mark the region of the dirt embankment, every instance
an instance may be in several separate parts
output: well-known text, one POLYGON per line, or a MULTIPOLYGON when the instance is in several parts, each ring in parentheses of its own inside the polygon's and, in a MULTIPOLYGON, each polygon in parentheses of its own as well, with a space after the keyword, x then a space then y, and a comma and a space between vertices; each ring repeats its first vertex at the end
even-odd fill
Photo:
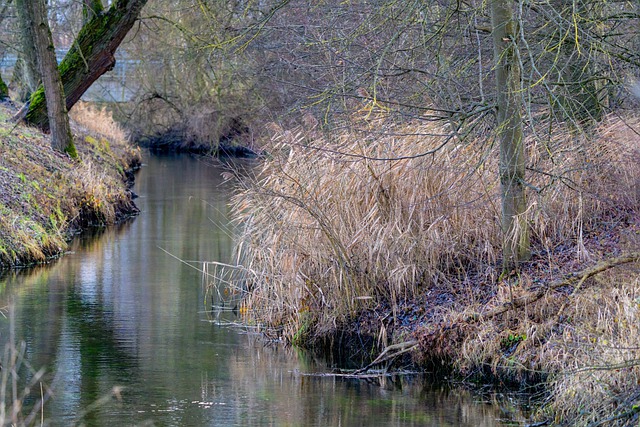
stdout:
POLYGON ((140 164, 140 152, 130 147, 109 116, 82 106, 75 115, 74 130, 79 159, 75 160, 64 154, 52 150, 48 136, 35 129, 12 121, 14 107, 4 103, 0 108, 0 269, 23 266, 45 262, 63 253, 71 236, 89 226, 101 226, 114 223, 137 213, 129 188, 133 179, 133 172, 140 164), (89 115, 89 120, 83 120, 83 116, 89 115))

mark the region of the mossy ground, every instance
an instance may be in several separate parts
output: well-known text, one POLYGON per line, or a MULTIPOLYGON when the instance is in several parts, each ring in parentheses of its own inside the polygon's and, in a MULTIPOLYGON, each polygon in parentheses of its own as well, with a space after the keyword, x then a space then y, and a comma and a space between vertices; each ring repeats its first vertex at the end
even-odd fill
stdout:
POLYGON ((119 221, 137 211, 127 186, 132 177, 130 171, 139 165, 140 155, 123 140, 110 142, 98 135, 89 135, 87 131, 75 128, 75 140, 78 152, 78 159, 73 159, 66 154, 51 150, 49 138, 34 128, 14 123, 11 119, 15 111, 10 104, 2 104, 0 108, 0 269, 41 263, 58 256, 65 251, 70 236, 88 226, 101 226, 119 221))

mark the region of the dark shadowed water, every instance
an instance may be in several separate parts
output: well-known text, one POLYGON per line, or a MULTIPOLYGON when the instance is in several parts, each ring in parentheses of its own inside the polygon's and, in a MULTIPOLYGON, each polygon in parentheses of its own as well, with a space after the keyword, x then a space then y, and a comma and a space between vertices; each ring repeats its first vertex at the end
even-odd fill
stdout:
MULTIPOLYGON (((416 378, 358 380, 304 375, 329 370, 323 361, 297 349, 268 344, 239 328, 220 325, 220 320, 236 321, 232 312, 216 316, 209 311, 208 295, 199 269, 203 260, 230 262, 233 242, 227 223, 230 189, 221 182, 222 168, 189 156, 176 157, 149 157, 136 179, 137 202, 142 214, 128 223, 97 235, 78 238, 71 253, 52 265, 0 278, 0 306, 14 306, 16 344, 24 340, 24 359, 35 368, 45 367, 44 383, 52 390, 52 398, 45 403, 44 417, 52 425, 126 426, 131 425, 184 426, 376 426, 501 426, 513 416, 508 405, 485 401, 462 389, 442 388, 416 378), (114 397, 112 391, 115 386, 123 388, 114 397)), ((0 318, 0 338, 3 345, 9 340, 10 319, 0 318)), ((29 407, 41 396, 40 383, 35 384, 24 403, 29 407)), ((33 376, 23 365, 18 384, 33 376)), ((11 382, 4 388, 11 394, 11 382)))

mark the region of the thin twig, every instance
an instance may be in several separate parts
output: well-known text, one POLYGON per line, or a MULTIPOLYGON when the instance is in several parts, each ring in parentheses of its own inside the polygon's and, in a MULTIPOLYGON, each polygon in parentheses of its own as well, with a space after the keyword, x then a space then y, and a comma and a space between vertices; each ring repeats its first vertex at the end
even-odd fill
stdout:
POLYGON ((361 374, 362 373, 368 371, 371 367, 381 363, 395 358, 414 349, 418 346, 418 341, 414 340, 411 340, 400 343, 391 345, 386 347, 378 357, 372 362, 366 366, 353 372, 353 375, 361 374))

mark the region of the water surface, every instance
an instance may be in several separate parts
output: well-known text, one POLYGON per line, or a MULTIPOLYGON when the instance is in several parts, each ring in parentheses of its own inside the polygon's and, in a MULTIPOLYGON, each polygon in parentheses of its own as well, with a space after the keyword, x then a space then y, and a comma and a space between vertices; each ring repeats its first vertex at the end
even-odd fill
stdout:
MULTIPOLYGON (((132 221, 93 236, 85 235, 74 242, 71 253, 52 265, 0 278, 0 306, 14 305, 15 342, 25 341, 24 359, 35 368, 45 367, 44 381, 52 391, 52 398, 45 403, 44 417, 53 425, 123 426, 128 425, 191 426, 271 425, 276 426, 372 426, 499 426, 511 417, 504 405, 486 402, 464 390, 433 386, 417 378, 388 378, 361 380, 305 375, 330 371, 324 361, 295 349, 269 344, 241 328, 222 325, 237 320, 232 312, 211 313, 207 281, 201 275, 202 261, 230 262, 232 255, 232 234, 227 223, 230 188, 221 180, 222 166, 190 157, 151 157, 137 176, 134 190, 141 196, 136 201, 142 214, 132 221), (122 391, 112 395, 117 385, 122 391)), ((9 340, 10 320, 1 318, 0 335, 3 344, 9 340)), ((41 392, 38 384, 25 402, 28 406, 38 399, 41 392)), ((22 380, 32 375, 24 368, 20 369, 22 380)))

